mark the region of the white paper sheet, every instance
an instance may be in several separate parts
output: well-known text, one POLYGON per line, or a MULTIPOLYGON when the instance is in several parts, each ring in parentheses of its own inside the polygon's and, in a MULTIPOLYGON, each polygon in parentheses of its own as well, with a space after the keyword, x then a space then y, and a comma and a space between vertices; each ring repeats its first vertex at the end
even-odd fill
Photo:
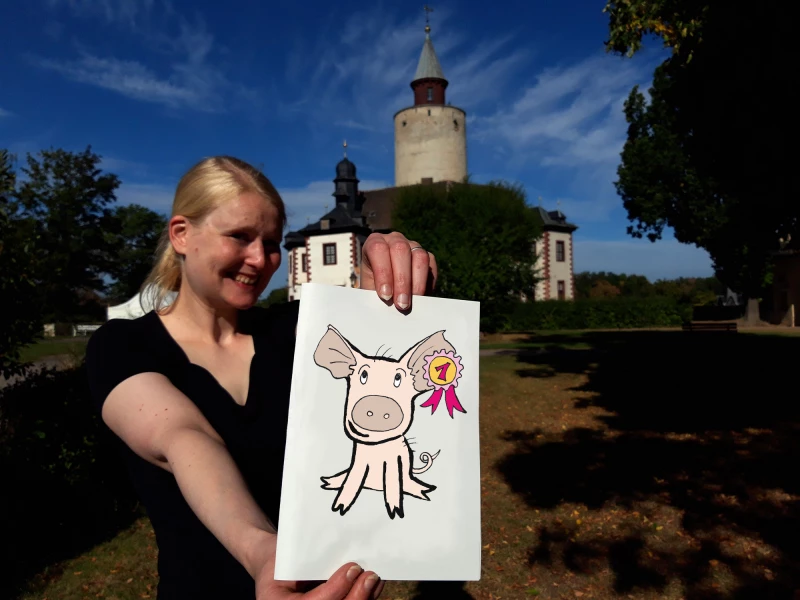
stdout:
POLYGON ((479 580, 481 567, 479 433, 479 303, 428 297, 413 297, 413 309, 407 316, 378 300, 376 292, 310 283, 302 287, 289 415, 275 574, 278 580, 327 580, 334 571, 350 560, 388 580, 479 580), (345 505, 353 489, 360 490, 344 514, 332 509, 337 496, 345 505), (331 489, 324 489, 323 479, 353 469, 340 496, 342 475, 331 480, 331 489), (413 470, 429 467, 424 473, 408 473, 409 448, 413 453, 413 470), (399 486, 406 490, 398 507, 399 486))

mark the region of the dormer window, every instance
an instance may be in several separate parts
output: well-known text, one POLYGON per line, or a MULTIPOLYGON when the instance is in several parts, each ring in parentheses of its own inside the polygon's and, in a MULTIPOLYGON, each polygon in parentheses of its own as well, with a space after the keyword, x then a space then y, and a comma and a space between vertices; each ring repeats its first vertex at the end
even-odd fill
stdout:
POLYGON ((428 87, 427 90, 427 101, 429 102, 433 102, 433 89, 432 87, 428 87))

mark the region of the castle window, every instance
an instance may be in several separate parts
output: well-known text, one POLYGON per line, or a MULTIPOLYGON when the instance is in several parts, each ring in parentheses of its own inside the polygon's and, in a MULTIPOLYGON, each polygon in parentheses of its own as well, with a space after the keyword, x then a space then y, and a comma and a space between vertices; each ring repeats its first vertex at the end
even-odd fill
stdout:
POLYGON ((323 265, 333 265, 337 264, 336 243, 327 243, 323 245, 323 265))
POLYGON ((428 116, 432 115, 431 114, 431 112, 429 108, 428 110, 428 116))
POLYGON ((433 100, 433 89, 432 87, 428 87, 427 90, 427 100, 428 102, 432 102, 433 100))
POLYGON ((405 119, 403 122, 402 120, 402 126, 405 127, 407 123, 406 123, 405 119))
POLYGON ((557 282, 557 286, 558 300, 565 300, 565 281, 561 280, 557 282))
POLYGON ((304 253, 301 258, 301 269, 303 273, 307 272, 307 254, 304 253))
POLYGON ((459 128, 458 122, 455 118, 453 121, 454 125, 454 128, 457 132, 459 128))
POLYGON ((556 262, 565 262, 565 246, 564 241, 556 241, 556 262))

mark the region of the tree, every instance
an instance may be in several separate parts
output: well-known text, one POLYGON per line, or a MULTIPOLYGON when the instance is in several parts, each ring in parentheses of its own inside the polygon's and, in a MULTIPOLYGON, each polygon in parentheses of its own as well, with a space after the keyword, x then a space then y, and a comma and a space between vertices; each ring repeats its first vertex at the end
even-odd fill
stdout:
POLYGON ((399 196, 392 219, 395 228, 434 254, 440 269, 435 295, 481 302, 482 326, 487 330, 495 328, 512 303, 516 302, 522 294, 532 298, 536 281, 533 245, 541 235, 542 225, 534 209, 527 205, 525 193, 521 187, 502 182, 491 182, 486 185, 459 183, 448 185, 420 185, 403 188, 399 196))
POLYGON ((285 287, 273 289, 266 298, 257 302, 257 305, 261 307, 266 308, 274 304, 286 302, 288 301, 288 288, 285 287))
POLYGON ((113 257, 108 266, 108 272, 115 280, 109 288, 108 300, 115 302, 126 301, 137 294, 152 266, 160 235, 169 219, 141 205, 132 204, 113 208, 110 221, 113 230, 107 232, 107 237, 113 257))
POLYGON ((18 226, 26 228, 28 239, 37 239, 38 268, 30 275, 44 297, 44 316, 49 319, 68 320, 84 315, 91 310, 84 301, 88 294, 105 290, 103 275, 111 271, 112 246, 106 232, 114 230, 114 217, 108 205, 115 201, 115 191, 120 183, 116 175, 102 173, 98 167, 101 158, 88 148, 79 154, 60 149, 41 151, 37 157, 27 155, 27 167, 22 170, 27 178, 17 190, 18 226))
POLYGON ((599 280, 594 282, 589 293, 589 298, 612 298, 620 295, 621 293, 620 289, 612 284, 605 280, 599 280))
POLYGON ((31 274, 37 270, 38 253, 34 251, 35 239, 25 239, 18 221, 17 208, 13 198, 16 188, 16 174, 12 167, 13 157, 5 150, 0 148, 0 297, 4 306, 0 313, 0 375, 9 376, 19 367, 19 350, 34 341, 42 332, 41 297, 39 289, 31 274))
POLYGON ((610 14, 608 50, 633 56, 639 49, 644 36, 654 34, 673 52, 655 71, 648 104, 637 88, 632 90, 624 109, 629 128, 616 184, 633 225, 627 230, 635 237, 647 236, 652 242, 660 239, 665 225, 674 229, 677 240, 707 249, 719 278, 753 300, 762 295, 764 286, 770 282, 771 255, 779 246, 779 238, 797 237, 798 211, 793 165, 783 142, 797 103, 792 93, 776 92, 784 89, 785 73, 792 69, 790 19, 775 18, 782 10, 774 0, 749 5, 745 11, 735 3, 719 1, 609 0, 605 10, 610 14))

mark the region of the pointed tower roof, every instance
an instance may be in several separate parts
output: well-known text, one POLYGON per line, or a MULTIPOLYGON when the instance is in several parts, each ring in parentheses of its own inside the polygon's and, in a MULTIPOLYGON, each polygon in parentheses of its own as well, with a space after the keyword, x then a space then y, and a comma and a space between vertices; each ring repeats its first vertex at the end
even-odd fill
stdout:
POLYGON ((416 80, 432 78, 445 80, 445 78, 434 49, 432 41, 430 37, 430 27, 426 25, 426 36, 423 47, 414 78, 416 80))

